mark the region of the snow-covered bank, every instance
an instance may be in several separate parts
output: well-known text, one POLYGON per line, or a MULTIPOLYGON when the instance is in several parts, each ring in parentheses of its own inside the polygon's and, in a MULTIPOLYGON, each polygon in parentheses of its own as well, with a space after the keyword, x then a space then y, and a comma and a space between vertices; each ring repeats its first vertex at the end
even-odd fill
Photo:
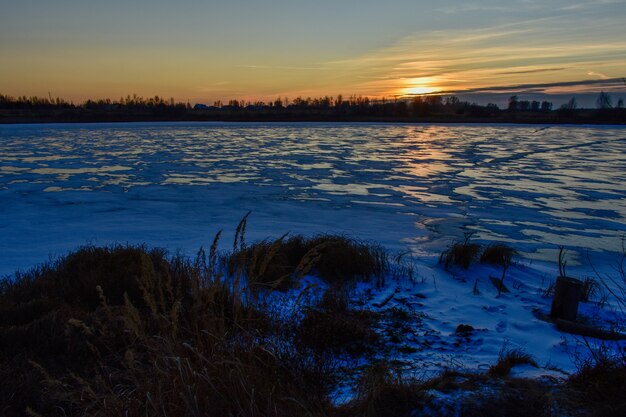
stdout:
MULTIPOLYGON (((500 267, 476 263, 467 270, 455 268, 446 271, 436 257, 423 257, 412 263, 412 279, 407 278, 406 270, 388 276, 385 286, 378 288, 372 283, 360 283, 350 297, 357 308, 392 315, 401 310, 403 316, 400 331, 396 323, 383 321, 378 331, 387 339, 386 347, 378 353, 378 358, 393 362, 402 369, 405 375, 422 378, 435 377, 444 369, 476 373, 486 372, 505 352, 516 351, 527 353, 538 366, 516 368, 519 377, 538 378, 544 376, 564 378, 573 373, 592 355, 589 348, 602 346, 611 350, 626 349, 626 340, 610 341, 579 336, 558 330, 553 323, 538 318, 542 314, 549 315, 552 298, 549 288, 559 273, 548 264, 530 266, 527 262, 518 260, 508 269, 505 279, 506 291, 500 295, 491 278, 499 279, 503 271, 500 267)), ((579 307, 579 320, 600 327, 620 332, 626 331, 626 318, 606 288, 598 288, 589 301, 582 302, 579 307)), ((290 306, 303 288, 309 290, 312 283, 320 293, 329 287, 314 277, 309 277, 296 289, 286 294, 278 293, 273 294, 276 304, 290 306)), ((617 273, 612 278, 623 280, 617 273)), ((602 285, 600 278, 596 277, 598 285, 602 285)))

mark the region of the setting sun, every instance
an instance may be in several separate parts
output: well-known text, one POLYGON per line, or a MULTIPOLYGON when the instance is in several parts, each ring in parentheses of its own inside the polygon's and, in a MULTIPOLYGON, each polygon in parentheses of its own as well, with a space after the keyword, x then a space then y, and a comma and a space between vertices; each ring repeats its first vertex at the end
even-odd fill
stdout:
POLYGON ((402 95, 414 95, 429 94, 441 89, 433 86, 434 79, 431 77, 421 77, 419 78, 415 78, 408 80, 408 85, 400 90, 402 95))

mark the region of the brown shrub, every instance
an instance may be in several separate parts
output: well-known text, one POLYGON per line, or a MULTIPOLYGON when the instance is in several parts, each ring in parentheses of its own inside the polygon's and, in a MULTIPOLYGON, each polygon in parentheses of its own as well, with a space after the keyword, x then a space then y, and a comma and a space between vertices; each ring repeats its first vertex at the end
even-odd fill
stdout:
POLYGON ((336 289, 330 289, 324 295, 316 307, 307 308, 296 330, 296 343, 304 349, 311 349, 317 354, 329 353, 336 354, 347 354, 351 356, 361 356, 373 352, 379 340, 379 336, 372 328, 378 316, 375 312, 364 310, 355 310, 349 308, 345 291, 336 289))
POLYGON ((536 367, 537 365, 530 355, 520 349, 511 349, 513 350, 502 351, 497 363, 489 368, 488 375, 494 377, 503 378, 509 375, 511 369, 518 365, 528 364, 536 367))
POLYGON ((272 319, 257 308, 245 295, 245 288, 235 293, 232 286, 199 262, 194 263, 179 257, 168 259, 162 251, 148 251, 142 247, 116 247, 112 248, 85 248, 54 263, 3 283, 0 295, 0 307, 4 313, 0 327, 0 378, 10 384, 0 384, 0 409, 5 416, 23 415, 28 407, 34 413, 53 416, 70 415, 186 416, 193 415, 286 416, 308 414, 319 415, 324 406, 329 372, 323 362, 312 363, 289 346, 289 340, 277 342, 272 333, 272 319))
POLYGON ((244 271, 248 277, 252 277, 256 284, 276 288, 283 290, 292 286, 299 272, 311 270, 330 284, 344 284, 359 280, 368 281, 375 278, 382 285, 388 266, 387 255, 383 248, 377 245, 363 243, 343 236, 335 235, 322 235, 306 238, 300 235, 287 238, 281 238, 273 242, 261 241, 244 248, 236 250, 226 261, 230 275, 235 275, 239 269, 244 271), (268 259, 272 259, 268 265, 260 264, 257 259, 268 259))
POLYGON ((465 269, 469 268, 470 264, 476 259, 480 250, 480 245, 466 242, 467 243, 455 243, 440 255, 439 261, 444 264, 445 268, 447 268, 451 265, 459 266, 465 269))
POLYGON ((480 260, 481 263, 487 263, 501 266, 506 267, 510 264, 513 257, 516 253, 514 249, 506 245, 500 244, 493 244, 486 247, 481 255, 480 260))

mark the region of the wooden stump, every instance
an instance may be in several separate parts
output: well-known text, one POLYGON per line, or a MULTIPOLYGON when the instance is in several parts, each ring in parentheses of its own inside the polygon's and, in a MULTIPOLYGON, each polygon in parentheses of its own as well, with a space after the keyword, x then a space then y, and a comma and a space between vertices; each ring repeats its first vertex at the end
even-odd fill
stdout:
POLYGON ((575 322, 577 315, 579 302, 581 298, 583 282, 574 278, 559 276, 556 281, 554 297, 553 300, 550 315, 553 319, 561 319, 575 322))

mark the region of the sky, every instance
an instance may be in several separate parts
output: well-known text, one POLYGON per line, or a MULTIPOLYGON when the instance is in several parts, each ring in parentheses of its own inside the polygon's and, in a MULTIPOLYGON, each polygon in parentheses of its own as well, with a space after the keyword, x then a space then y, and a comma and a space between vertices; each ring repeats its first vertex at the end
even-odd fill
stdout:
POLYGON ((0 93, 16 96, 31 95, 61 97, 79 102, 88 98, 117 98, 131 94, 166 97, 198 104, 230 99, 261 100, 342 94, 389 98, 440 92, 479 102, 502 102, 513 93, 523 98, 564 101, 575 95, 585 103, 602 91, 610 92, 615 100, 626 94, 626 0, 523 0, 519 1, 471 0, 432 1, 412 0, 232 0, 226 1, 172 0, 0 0, 0 93))

